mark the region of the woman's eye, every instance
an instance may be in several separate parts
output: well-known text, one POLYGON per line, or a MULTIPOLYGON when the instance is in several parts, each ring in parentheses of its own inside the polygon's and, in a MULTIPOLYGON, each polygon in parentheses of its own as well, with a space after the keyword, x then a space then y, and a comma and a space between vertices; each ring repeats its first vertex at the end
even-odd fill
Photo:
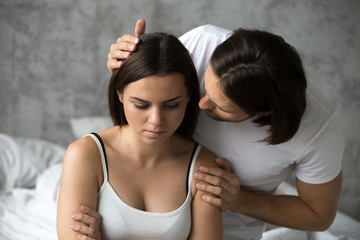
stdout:
POLYGON ((149 105, 144 105, 134 104, 135 107, 139 109, 147 109, 149 105))
POLYGON ((180 105, 177 103, 175 104, 168 104, 164 106, 165 108, 169 109, 173 109, 178 107, 180 105))

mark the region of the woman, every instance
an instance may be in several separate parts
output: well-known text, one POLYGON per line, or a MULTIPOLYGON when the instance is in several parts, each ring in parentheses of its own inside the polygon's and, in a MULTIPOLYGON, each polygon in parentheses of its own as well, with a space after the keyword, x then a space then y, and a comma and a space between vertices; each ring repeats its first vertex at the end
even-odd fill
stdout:
POLYGON ((76 231, 91 231, 87 239, 100 239, 95 226, 83 224, 79 226, 71 216, 76 213, 81 205, 86 205, 98 211, 101 216, 101 239, 222 239, 222 222, 220 209, 201 200, 202 193, 196 189, 192 171, 202 165, 216 165, 214 155, 194 142, 190 139, 195 128, 198 112, 199 90, 196 71, 188 52, 175 36, 158 33, 140 36, 141 42, 136 52, 124 62, 121 68, 110 80, 108 96, 110 113, 115 127, 85 136, 70 145, 64 157, 62 178, 59 196, 57 226, 59 239, 79 239, 76 231))

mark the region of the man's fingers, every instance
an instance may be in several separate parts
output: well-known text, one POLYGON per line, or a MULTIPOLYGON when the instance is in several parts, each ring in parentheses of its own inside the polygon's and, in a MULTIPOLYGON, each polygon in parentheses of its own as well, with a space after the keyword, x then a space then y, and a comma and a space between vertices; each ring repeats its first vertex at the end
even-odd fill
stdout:
POLYGON ((217 207, 220 207, 222 204, 222 200, 220 198, 216 198, 205 194, 203 195, 202 196, 202 200, 217 207))
POLYGON ((135 30, 135 35, 138 36, 143 35, 145 33, 146 27, 146 21, 143 19, 138 19, 136 23, 135 30))
POLYGON ((136 49, 136 44, 131 42, 124 41, 120 41, 120 42, 115 43, 110 46, 110 53, 118 51, 123 51, 128 52, 135 51, 136 49))
POLYGON ((216 163, 222 168, 229 172, 231 172, 231 170, 228 160, 224 158, 216 158, 216 163))
POLYGON ((230 182, 232 181, 233 175, 232 173, 217 167, 200 166, 199 171, 200 169, 200 172, 209 174, 215 176, 216 176, 230 182))
POLYGON ((118 38, 116 42, 116 44, 123 42, 131 43, 136 45, 137 44, 139 43, 139 38, 136 36, 129 34, 124 34, 124 35, 118 38))
POLYGON ((85 214, 75 214, 72 216, 72 220, 73 219, 78 222, 81 222, 90 226, 97 226, 98 222, 98 220, 96 216, 92 216, 85 214))
POLYGON ((94 233, 94 228, 86 226, 74 225, 76 224, 70 226, 70 227, 73 231, 87 235, 90 235, 94 233))
POLYGON ((78 234, 77 239, 82 240, 96 240, 96 239, 89 237, 85 235, 79 235, 78 234))
POLYGON ((108 61, 107 64, 108 69, 110 70, 113 75, 116 71, 116 70, 120 68, 123 63, 122 61, 112 60, 114 61, 108 61))
POLYGON ((204 182, 208 183, 215 186, 226 187, 226 181, 221 177, 210 175, 205 173, 197 172, 196 171, 195 176, 194 174, 195 179, 200 180, 204 182))
POLYGON ((81 205, 80 208, 81 212, 82 212, 88 215, 96 218, 97 219, 101 218, 100 217, 99 213, 95 210, 85 205, 81 205))
POLYGON ((114 60, 123 59, 127 59, 131 54, 131 52, 116 50, 112 50, 114 51, 110 51, 108 55, 108 60, 114 60))
POLYGON ((212 194, 216 196, 220 196, 222 195, 224 191, 222 187, 219 187, 211 185, 201 182, 200 182, 196 184, 196 188, 204 192, 212 194))

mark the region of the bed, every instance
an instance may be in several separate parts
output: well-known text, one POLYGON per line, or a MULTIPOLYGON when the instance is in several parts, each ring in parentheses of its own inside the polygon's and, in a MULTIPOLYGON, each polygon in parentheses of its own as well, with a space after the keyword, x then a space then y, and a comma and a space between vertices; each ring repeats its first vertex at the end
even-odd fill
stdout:
MULTIPOLYGON (((15 137, 0 133, 0 240, 48 240, 57 239, 56 228, 56 216, 57 200, 61 174, 61 164, 65 149, 61 146, 55 144, 44 140, 15 137)), ((360 222, 353 219, 338 210, 336 218, 332 226, 326 232, 307 232, 269 225, 263 236, 263 240, 294 239, 333 240, 337 239, 342 240, 351 240, 360 239, 360 222)), ((110 121, 101 117, 86 117, 86 118, 71 119, 71 126, 75 137, 79 137, 91 131, 96 131, 109 125, 110 121)), ((296 194, 295 188, 291 185, 283 182, 277 190, 276 194, 296 194)))

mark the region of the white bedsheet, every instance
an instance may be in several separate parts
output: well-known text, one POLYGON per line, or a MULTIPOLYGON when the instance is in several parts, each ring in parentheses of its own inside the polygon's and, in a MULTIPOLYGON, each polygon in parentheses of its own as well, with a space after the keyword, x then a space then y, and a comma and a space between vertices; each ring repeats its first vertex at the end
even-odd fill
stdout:
POLYGON ((283 239, 288 240, 360 240, 360 222, 357 221, 342 213, 338 211, 334 222, 330 228, 326 231, 322 232, 308 232, 291 229, 282 227, 280 228, 276 228, 272 230, 268 231, 263 234, 263 240, 279 240, 283 239))
POLYGON ((0 195, 0 240, 48 240, 57 239, 56 228, 56 219, 57 199, 58 189, 60 184, 61 172, 61 163, 59 163, 46 170, 38 179, 34 189, 17 188, 8 193, 4 193, 0 195))

